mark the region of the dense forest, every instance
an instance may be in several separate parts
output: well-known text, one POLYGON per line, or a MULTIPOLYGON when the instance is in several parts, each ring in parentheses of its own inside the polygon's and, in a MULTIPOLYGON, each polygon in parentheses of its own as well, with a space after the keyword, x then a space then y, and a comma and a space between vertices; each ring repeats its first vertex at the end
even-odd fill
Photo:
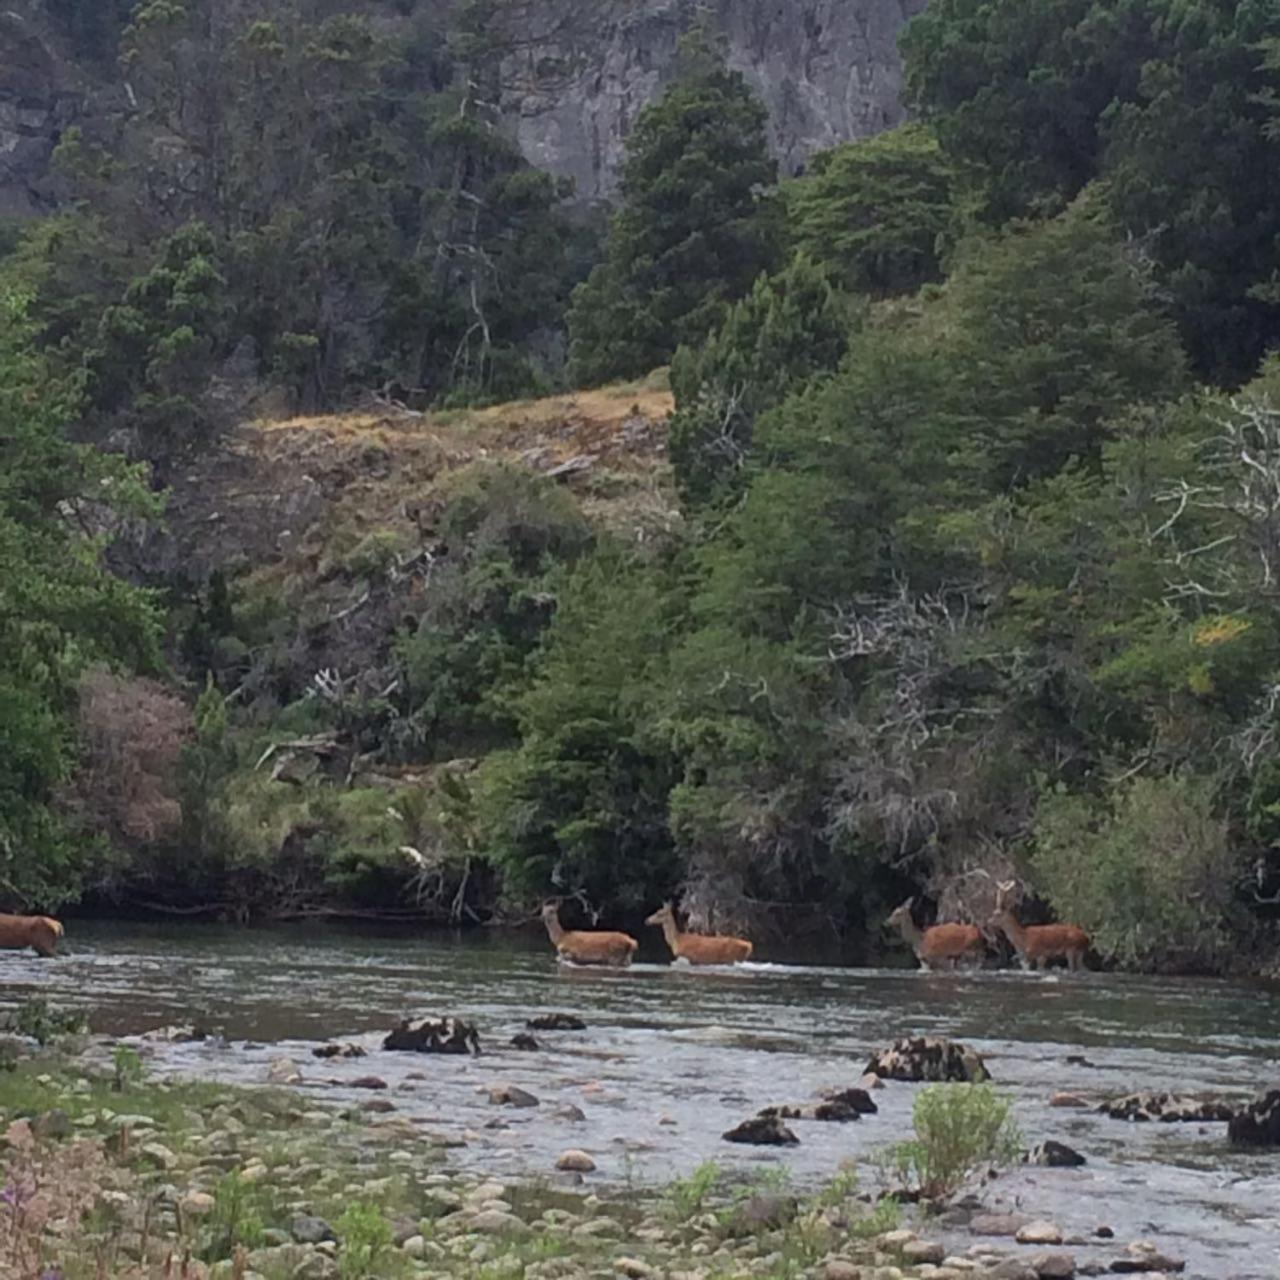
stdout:
POLYGON ((512 51, 553 31, 537 0, 345 7, 320 0, 49 0, 85 66, 120 70, 130 106, 63 133, 55 159, 68 196, 56 215, 0 230, 0 876, 10 906, 73 902, 258 917, 359 910, 474 921, 516 916, 551 893, 621 923, 675 894, 693 919, 783 939, 822 928, 874 954, 886 910, 914 891, 941 916, 986 921, 996 878, 1019 877, 1032 910, 1082 923, 1105 961, 1130 968, 1222 970, 1274 965, 1280 909, 1280 273, 1280 0, 936 0, 902 35, 913 124, 819 154, 801 177, 777 179, 762 108, 704 27, 690 32, 670 86, 635 122, 607 227, 514 150, 497 107, 512 51), (161 553, 241 421, 382 408, 444 433, 484 405, 621 382, 651 391, 668 381, 674 401, 659 475, 674 514, 653 537, 621 537, 573 487, 508 461, 479 458, 434 489, 416 546, 388 528, 352 540, 285 589, 246 553, 192 558, 161 553), (353 602, 319 637, 306 607, 317 595, 353 602))

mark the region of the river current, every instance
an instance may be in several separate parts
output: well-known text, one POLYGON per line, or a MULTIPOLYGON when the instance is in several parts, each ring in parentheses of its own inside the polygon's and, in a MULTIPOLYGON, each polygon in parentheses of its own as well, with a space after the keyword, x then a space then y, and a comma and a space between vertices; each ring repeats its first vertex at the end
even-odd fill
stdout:
POLYGON ((272 1059, 290 1056, 303 1071, 302 1089, 330 1101, 368 1098, 349 1081, 378 1074, 399 1114, 465 1144, 448 1153, 454 1162, 505 1176, 546 1173, 564 1147, 586 1148, 608 1183, 665 1182, 709 1159, 747 1176, 784 1164, 796 1185, 813 1185, 853 1161, 866 1187, 875 1188, 874 1153, 909 1134, 914 1085, 891 1083, 875 1094, 880 1112, 853 1124, 793 1121, 801 1145, 780 1150, 726 1144, 720 1133, 770 1103, 804 1103, 825 1087, 855 1084, 871 1052, 904 1034, 935 1033, 962 1039, 983 1053, 1029 1144, 1056 1137, 1088 1157, 1083 1169, 1019 1167, 983 1189, 991 1208, 1044 1215, 1083 1237, 1106 1224, 1122 1239, 1149 1237, 1188 1260, 1187 1274, 1209 1280, 1276 1280, 1280 1275, 1280 1153, 1251 1156, 1228 1147, 1224 1125, 1130 1124, 1047 1104, 1052 1092, 1066 1089, 1092 1100, 1139 1089, 1209 1094, 1237 1102, 1280 1083, 1280 985, 1248 982, 988 971, 959 975, 769 963, 701 970, 659 962, 656 948, 625 973, 557 966, 543 936, 312 927, 238 930, 208 925, 154 926, 72 922, 64 956, 54 961, 0 952, 0 1004, 11 1006, 33 994, 88 1013, 94 1031, 130 1037, 162 1024, 202 1022, 221 1033, 208 1043, 154 1046, 153 1069, 227 1081, 262 1082, 272 1059), (477 1024, 484 1052, 474 1059, 381 1052, 381 1037, 402 1015, 455 1014, 477 1024), (589 1024, 584 1032, 538 1033, 540 1052, 508 1047, 529 1016, 555 1010, 576 1013, 589 1024), (488 1085, 513 1083, 538 1096, 542 1105, 518 1110, 489 1104, 488 1085), (369 1051, 365 1058, 319 1062, 309 1050, 327 1040, 354 1041, 369 1051), (586 1118, 557 1113, 570 1103, 586 1118))

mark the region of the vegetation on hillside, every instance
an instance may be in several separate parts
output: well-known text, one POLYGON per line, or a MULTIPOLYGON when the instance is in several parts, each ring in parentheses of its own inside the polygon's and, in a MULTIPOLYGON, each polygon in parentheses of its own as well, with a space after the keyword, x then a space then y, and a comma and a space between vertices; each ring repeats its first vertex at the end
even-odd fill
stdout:
POLYGON ((115 128, 67 133, 60 151, 78 201, 20 236, 0 265, 15 318, 0 350, 0 448, 17 451, 0 484, 0 689, 23 710, 3 718, 0 832, 13 900, 51 904, 84 888, 125 901, 263 915, 360 908, 481 919, 555 893, 623 921, 674 892, 697 925, 832 930, 871 949, 877 920, 914 889, 948 916, 986 921, 997 879, 1017 875, 1032 888, 1029 910, 1075 919, 1117 965, 1213 969, 1253 964, 1274 944, 1280 889, 1280 406, 1276 85, 1280 4, 936 0, 902 37, 917 124, 818 156, 803 177, 776 182, 761 107, 700 32, 665 95, 637 119, 604 245, 566 214, 554 183, 518 160, 494 113, 512 30, 537 4, 467 0, 448 21, 412 5, 395 21, 258 0, 209 23, 206 1, 136 5, 118 40, 139 107, 115 128), (122 453, 171 489, 166 533, 121 520, 141 490, 122 453), (645 375, 668 361, 673 413, 656 381, 481 411, 502 397, 645 375), (59 854, 76 825, 101 848, 74 862, 59 854), (226 433, 232 422, 270 411, 313 416, 226 433), (92 543, 69 521, 93 480, 92 543), (378 392, 379 407, 344 420, 327 415, 378 392), (149 638, 168 626, 163 671, 149 638))

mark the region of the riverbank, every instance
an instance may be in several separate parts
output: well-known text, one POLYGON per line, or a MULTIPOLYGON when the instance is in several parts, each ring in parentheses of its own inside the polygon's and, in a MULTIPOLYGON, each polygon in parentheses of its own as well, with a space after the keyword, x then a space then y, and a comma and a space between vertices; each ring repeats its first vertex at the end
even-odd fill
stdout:
POLYGON ((570 1280, 576 1277, 691 1280, 741 1276, 785 1280, 1031 1280, 1115 1270, 1161 1275, 1156 1245, 1120 1240, 1059 1241, 1048 1226, 1022 1231, 1026 1244, 982 1235, 961 1252, 942 1242, 939 1229, 962 1219, 989 1232, 1001 1226, 975 1220, 972 1205, 939 1218, 883 1200, 850 1167, 813 1193, 797 1194, 778 1173, 729 1183, 711 1163, 658 1189, 594 1179, 586 1153, 564 1153, 546 1177, 515 1179, 453 1168, 448 1139, 391 1112, 377 1095, 358 1106, 324 1106, 286 1088, 239 1088, 146 1077, 142 1060, 129 1045, 72 1036, 71 1051, 45 1051, 23 1059, 0 1078, 0 1114, 6 1186, 0 1194, 0 1275, 17 1280, 47 1276, 185 1277, 191 1280, 343 1280, 471 1277, 570 1280))

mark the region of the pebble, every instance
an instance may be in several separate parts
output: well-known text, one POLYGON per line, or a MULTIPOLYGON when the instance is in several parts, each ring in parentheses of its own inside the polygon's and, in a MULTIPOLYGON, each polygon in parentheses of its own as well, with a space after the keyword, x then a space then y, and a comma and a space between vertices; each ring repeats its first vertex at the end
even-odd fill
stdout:
POLYGON ((1040 1220, 1026 1224, 1018 1229, 1015 1236, 1017 1242, 1025 1244, 1056 1245, 1062 1243, 1063 1233, 1057 1225, 1046 1221, 1040 1220))
POLYGON ((143 1145, 140 1150, 140 1154, 162 1169, 167 1170, 172 1169, 177 1163, 177 1158, 173 1151, 166 1146, 158 1142, 150 1142, 143 1145))
POLYGON ((424 1237, 418 1233, 406 1239, 401 1246, 402 1252, 407 1256, 414 1259, 422 1259, 426 1253, 426 1242, 424 1237))
POLYGON ((555 1163, 558 1170, 585 1173, 596 1171, 597 1165, 591 1156, 579 1149, 568 1149, 561 1154, 555 1163))
POLYGON ((496 1209, 486 1209, 474 1215, 470 1222, 471 1230, 485 1234, 524 1235, 528 1230, 523 1221, 511 1213, 496 1209))
POLYGON ((619 1257, 614 1262, 614 1269, 622 1275, 633 1280, 645 1280, 655 1274, 654 1268, 641 1260, 629 1257, 619 1257))
POLYGON ((320 1245, 334 1240, 333 1230, 325 1220, 311 1215, 299 1215, 293 1219, 290 1230, 294 1240, 300 1244, 320 1245))
POLYGON ((1015 1236, 1021 1228, 1029 1222, 1025 1216, 1005 1214, 977 1214, 970 1220, 969 1228, 972 1234, 983 1236, 1015 1236))
POLYGON ((863 1273, 861 1268, 843 1259, 834 1259, 827 1262, 823 1272, 824 1280, 862 1280, 863 1273))
POLYGON ((488 1092, 489 1102, 496 1105, 508 1105, 522 1108, 539 1106, 539 1100, 535 1095, 514 1085, 505 1084, 489 1087, 488 1092))
POLYGON ((216 1207, 216 1199, 208 1193, 197 1191, 192 1191, 181 1198, 178 1203, 179 1208, 183 1215, 191 1217, 204 1217, 216 1207))

